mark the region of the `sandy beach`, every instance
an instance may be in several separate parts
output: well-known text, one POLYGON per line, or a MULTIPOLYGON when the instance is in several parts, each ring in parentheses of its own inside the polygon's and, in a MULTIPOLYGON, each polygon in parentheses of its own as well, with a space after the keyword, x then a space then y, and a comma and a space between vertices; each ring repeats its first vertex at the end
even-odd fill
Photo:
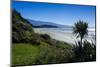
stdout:
MULTIPOLYGON (((76 39, 76 35, 74 34, 73 33, 71 29, 65 29, 51 28, 34 28, 35 32, 41 34, 47 34, 51 36, 51 38, 62 41, 69 43, 75 44, 75 40, 77 40, 79 39, 76 39)), ((93 37, 95 34, 94 30, 91 29, 88 36, 84 39, 87 39, 89 41, 93 40, 93 37)))

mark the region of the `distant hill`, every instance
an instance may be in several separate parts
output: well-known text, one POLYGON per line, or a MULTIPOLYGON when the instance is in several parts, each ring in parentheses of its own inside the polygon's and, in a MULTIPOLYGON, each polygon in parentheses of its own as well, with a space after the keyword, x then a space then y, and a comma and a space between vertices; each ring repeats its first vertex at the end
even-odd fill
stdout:
POLYGON ((35 28, 59 28, 59 27, 51 25, 41 25, 37 26, 32 26, 35 28))
POLYGON ((34 26, 32 27, 41 28, 63 28, 70 27, 72 26, 67 26, 59 24, 58 24, 51 22, 39 21, 28 19, 27 20, 34 26))

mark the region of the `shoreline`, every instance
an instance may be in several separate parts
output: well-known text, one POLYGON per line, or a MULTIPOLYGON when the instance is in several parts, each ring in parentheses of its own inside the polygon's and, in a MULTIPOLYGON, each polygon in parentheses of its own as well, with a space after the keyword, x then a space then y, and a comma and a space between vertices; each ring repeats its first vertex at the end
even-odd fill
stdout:
MULTIPOLYGON (((53 30, 54 29, 50 29, 46 28, 48 29, 44 28, 34 28, 34 30, 36 33, 43 34, 48 34, 51 38, 61 41, 72 44, 75 44, 75 41, 79 40, 79 38, 76 39, 75 35, 69 30, 68 31, 62 30, 61 31, 57 30, 57 28, 53 30)), ((93 41, 92 37, 93 38, 91 35, 88 35, 84 40, 86 39, 87 41, 91 42, 91 39, 93 41)))

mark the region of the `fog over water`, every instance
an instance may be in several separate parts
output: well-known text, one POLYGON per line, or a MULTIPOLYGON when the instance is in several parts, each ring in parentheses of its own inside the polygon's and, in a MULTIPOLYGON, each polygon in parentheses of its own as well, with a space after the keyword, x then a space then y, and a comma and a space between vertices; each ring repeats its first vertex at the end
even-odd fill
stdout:
MULTIPOLYGON (((76 39, 76 35, 73 33, 73 29, 71 28, 34 28, 35 32, 38 33, 43 34, 47 34, 51 36, 51 38, 62 41, 69 43, 75 44, 75 41, 79 39, 76 39)), ((88 35, 83 39, 85 39, 91 42, 91 39, 94 43, 95 41, 95 28, 88 28, 88 35)))

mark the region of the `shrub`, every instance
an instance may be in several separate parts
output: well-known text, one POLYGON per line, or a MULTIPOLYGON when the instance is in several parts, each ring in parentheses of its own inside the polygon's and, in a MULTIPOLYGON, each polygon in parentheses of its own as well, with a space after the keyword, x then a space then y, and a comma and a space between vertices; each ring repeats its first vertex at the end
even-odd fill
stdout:
POLYGON ((85 61, 95 61, 96 59, 96 45, 85 40, 83 43, 83 46, 81 47, 77 45, 81 44, 79 43, 75 44, 78 46, 75 46, 74 47, 73 51, 75 55, 74 60, 75 61, 80 61, 78 62, 85 61))
POLYGON ((38 39, 32 39, 31 42, 32 45, 40 45, 41 41, 38 39))
MULTIPOLYGON (((32 25, 25 19, 21 16, 21 14, 14 10, 12 12, 12 39, 13 43, 19 43, 17 42, 22 43, 30 43, 30 42, 34 35, 34 31, 32 25)), ((37 41, 37 40, 36 39, 36 41, 37 41)))
POLYGON ((40 36, 45 40, 51 39, 49 38, 51 37, 47 34, 41 34, 40 36))
POLYGON ((12 38, 12 42, 16 42, 16 43, 20 42, 19 35, 18 36, 17 32, 13 32, 12 35, 13 35, 12 38))
POLYGON ((91 61, 96 60, 96 45, 87 41, 84 41, 83 52, 84 50, 83 56, 85 61, 91 61))

